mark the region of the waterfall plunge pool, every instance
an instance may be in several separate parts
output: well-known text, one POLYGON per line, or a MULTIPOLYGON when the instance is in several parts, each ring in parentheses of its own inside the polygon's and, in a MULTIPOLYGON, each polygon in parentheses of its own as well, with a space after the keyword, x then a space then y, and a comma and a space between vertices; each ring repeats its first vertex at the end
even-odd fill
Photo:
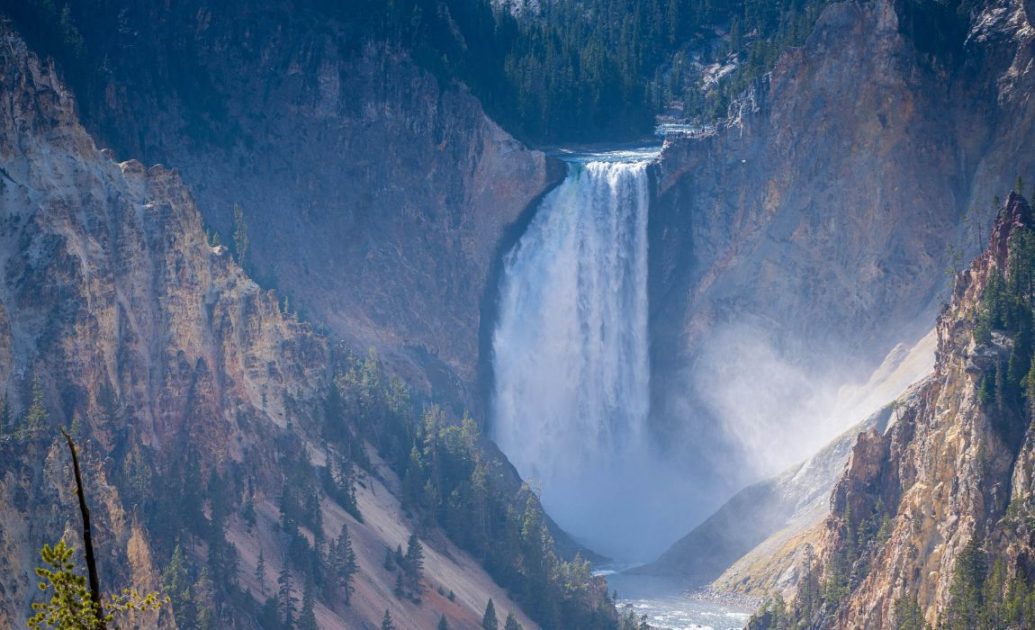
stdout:
POLYGON ((745 627, 751 615, 758 607, 754 600, 723 596, 702 592, 688 592, 666 578, 618 573, 605 569, 596 573, 605 576, 611 589, 618 592, 616 604, 620 613, 624 615, 630 609, 637 617, 646 616, 648 625, 659 630, 738 630, 745 627))
MULTIPOLYGON (((554 153, 569 163, 566 179, 544 198, 522 237, 504 259, 496 324, 492 340, 494 384, 492 407, 493 437, 524 478, 537 489, 547 512, 582 544, 614 558, 647 561, 690 527, 679 519, 679 501, 671 491, 686 481, 653 455, 647 431, 650 391, 647 285, 650 185, 649 166, 659 153, 657 147, 586 153, 554 153)), ((754 605, 727 598, 688 594, 667 580, 602 570, 611 588, 619 593, 619 610, 646 616, 651 627, 685 630, 742 628, 754 605)))

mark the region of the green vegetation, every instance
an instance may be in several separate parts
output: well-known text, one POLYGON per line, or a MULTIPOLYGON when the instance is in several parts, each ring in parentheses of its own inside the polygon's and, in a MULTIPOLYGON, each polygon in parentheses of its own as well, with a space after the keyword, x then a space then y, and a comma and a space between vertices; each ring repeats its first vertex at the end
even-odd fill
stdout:
POLYGON ((242 268, 246 268, 246 259, 250 244, 245 216, 243 209, 240 205, 235 203, 233 207, 233 237, 236 260, 242 268))
POLYGON ((977 344, 990 345, 994 343, 993 332, 1010 341, 1002 352, 997 351, 991 366, 982 376, 978 395, 1001 438, 1015 450, 1020 448, 1035 405, 1035 367, 1033 363, 1033 341, 1035 314, 1035 234, 1031 227, 1030 209, 1026 200, 1015 194, 1008 203, 1014 203, 1021 214, 1021 225, 1015 226, 1010 235, 1009 254, 1005 269, 995 268, 990 271, 974 320, 974 339, 977 344))
POLYGON ((990 555, 982 548, 978 538, 973 538, 957 557, 950 589, 950 603, 938 627, 945 630, 1008 630, 1030 628, 1035 621, 1035 583, 1025 572, 1024 566, 1020 566, 1011 574, 1002 558, 997 559, 989 565, 990 555))
POLYGON ((389 4, 382 22, 394 25, 384 32, 417 54, 418 61, 446 76, 457 77, 469 83, 495 118, 519 136, 538 142, 583 141, 629 138, 650 134, 655 116, 675 101, 683 102, 685 117, 709 119, 724 114, 731 99, 771 68, 782 49, 803 42, 826 0, 740 0, 722 4, 707 0, 565 0, 544 4, 542 14, 515 19, 508 11, 493 12, 485 0, 453 0, 447 12, 438 11, 435 0, 399 0, 389 4), (715 63, 734 63, 737 68, 715 89, 702 85, 701 67, 715 63))
POLYGON ((897 630, 928 630, 929 626, 924 619, 923 614, 915 598, 911 597, 903 597, 895 602, 895 617, 897 630))
POLYGON ((762 608, 749 621, 748 627, 752 630, 792 630, 816 627, 825 619, 829 619, 848 595, 868 574, 870 560, 889 538, 891 513, 886 509, 882 500, 878 496, 862 514, 856 514, 846 499, 842 505, 834 505, 834 512, 838 517, 840 543, 833 548, 823 573, 821 582, 811 546, 806 546, 802 577, 798 584, 798 596, 790 605, 778 594, 767 599, 762 608))
POLYGON ((387 551, 385 565, 386 571, 397 571, 394 592, 397 597, 409 599, 415 603, 420 604, 423 590, 423 548, 416 534, 411 534, 408 540, 406 553, 399 547, 395 552, 387 551))
POLYGON ((47 418, 46 410, 44 404, 44 394, 42 382, 38 370, 33 376, 31 391, 31 401, 26 414, 25 423, 26 429, 31 432, 36 432, 42 430, 46 424, 47 418))
POLYGON ((0 437, 3 437, 5 431, 11 429, 11 412, 10 405, 6 396, 0 399, 0 437))
MULTIPOLYGON (((1016 458, 1035 413, 1035 361, 1032 338, 1035 315, 1035 234, 1029 202, 1016 193, 1011 196, 999 219, 1011 224, 1007 260, 993 260, 973 318, 973 333, 976 344, 986 346, 980 353, 984 371, 978 386, 978 398, 994 430, 1016 458)), ((821 589, 808 567, 795 601, 791 606, 778 597, 772 599, 750 620, 749 629, 775 629, 812 628, 831 618, 845 599, 865 578, 872 558, 889 537, 892 511, 887 510, 881 497, 863 494, 837 498, 834 509, 840 527, 838 544, 831 550, 821 589), (853 514, 852 506, 866 505, 865 514, 853 514)), ((986 547, 991 537, 974 537, 957 556, 950 591, 950 603, 939 621, 939 630, 1032 628, 1035 619, 1035 573, 1023 557, 1011 566, 986 547)), ((914 595, 896 600, 894 616, 898 629, 924 630, 928 627, 914 595)), ((1030 507, 1013 501, 1000 525, 1018 528, 1017 535, 1024 539, 1035 520, 1024 517, 1030 507)))
MULTIPOLYGON (((363 516, 356 500, 357 487, 390 470, 401 482, 401 500, 413 533, 404 547, 386 553, 385 564, 401 595, 420 604, 425 582, 423 539, 437 540, 439 529, 481 563, 535 621, 545 628, 617 628, 619 621, 601 581, 592 577, 588 563, 579 557, 567 562, 556 555, 549 524, 534 493, 512 481, 471 418, 450 418, 437 406, 415 401, 399 380, 388 377, 374 353, 361 358, 340 347, 334 351, 337 374, 322 403, 294 416, 283 429, 270 423, 251 425, 265 449, 246 451, 243 460, 221 460, 204 451, 211 443, 196 433, 205 423, 185 422, 160 452, 143 445, 130 411, 109 386, 97 394, 99 413, 112 433, 106 458, 92 458, 146 531, 177 626, 202 629, 234 627, 238 620, 271 628, 289 628, 308 623, 317 598, 332 607, 349 605, 359 568, 348 526, 333 534, 324 531, 324 501, 336 500, 360 522, 363 516), (274 543, 264 546, 249 574, 255 575, 257 590, 250 594, 238 581, 241 570, 238 550, 227 538, 234 519, 252 533, 258 528, 274 543), (275 505, 280 519, 274 524, 259 519, 258 502, 275 505), (312 465, 303 436, 326 453, 325 465, 312 465), (277 578, 267 577, 268 562, 277 566, 277 578)), ((34 379, 35 407, 45 409, 43 378, 34 379)), ((81 424, 85 440, 90 441, 96 422, 81 424)), ((36 440, 26 432, 19 440, 36 440)), ((29 498, 15 500, 27 506, 29 498)))
POLYGON ((165 602, 155 593, 142 594, 132 589, 108 596, 103 605, 103 612, 95 604, 87 585, 86 578, 76 573, 73 558, 75 549, 61 540, 55 546, 43 545, 40 554, 45 566, 34 570, 40 579, 39 591, 51 594, 51 599, 45 602, 32 604, 33 614, 27 621, 28 627, 33 630, 52 628, 59 630, 99 630, 119 619, 133 620, 133 614, 159 610, 165 602))
MULTIPOLYGON (((162 600, 157 593, 142 594, 134 589, 124 589, 121 593, 108 595, 106 601, 102 598, 99 575, 95 559, 90 512, 88 508, 76 446, 69 433, 62 431, 71 456, 77 497, 82 520, 84 551, 89 579, 77 574, 73 555, 75 550, 62 539, 54 546, 43 544, 40 554, 45 565, 34 570, 41 581, 38 586, 41 593, 51 593, 50 601, 32 603, 33 614, 26 620, 30 629, 52 628, 59 630, 104 630, 118 618, 134 623, 136 613, 157 612, 168 599, 162 600)), ((38 372, 34 379, 34 394, 41 390, 38 372)))
POLYGON ((358 570, 358 565, 346 525, 342 525, 340 534, 333 544, 330 553, 330 572, 332 579, 330 587, 340 593, 346 606, 350 605, 352 595, 355 589, 352 582, 358 570))
POLYGON ((619 630, 651 630, 652 627, 648 623, 646 614, 637 616, 634 610, 630 607, 619 617, 619 630))
POLYGON ((482 630, 498 630, 498 622, 495 611, 494 602, 490 597, 484 612, 481 624, 482 630))
POLYGON ((295 627, 298 630, 318 630, 317 623, 314 611, 314 603, 313 584, 311 580, 307 580, 303 592, 302 607, 298 622, 295 627))
MULTIPOLYGON (((468 417, 452 421, 436 405, 419 410, 400 381, 387 378, 373 352, 363 359, 347 354, 333 390, 325 401, 321 432, 332 450, 362 469, 370 466, 367 454, 359 445, 364 441, 373 445, 402 481, 402 504, 420 528, 441 527, 456 544, 478 558, 497 582, 509 589, 530 616, 546 628, 592 627, 607 628, 616 625, 609 600, 596 595, 599 587, 592 577, 587 563, 579 557, 567 563, 556 556, 552 537, 537 497, 526 488, 509 491, 499 482, 498 462, 487 458, 482 447, 484 440, 476 422, 468 417)), ((422 549, 416 532, 410 539, 406 550, 386 550, 385 569, 394 571, 401 596, 419 597, 422 549)))
MULTIPOLYGON (((323 0, 303 0, 291 6, 294 18, 301 24, 336 29, 340 45, 357 53, 368 40, 387 42, 408 51, 416 62, 445 81, 456 79, 466 82, 496 120, 521 138, 538 143, 635 139, 651 133, 655 116, 674 105, 688 118, 709 119, 724 115, 731 99, 770 70, 782 49, 802 43, 827 0, 686 0, 560 0, 544 3, 540 14, 514 17, 509 10, 494 10, 489 0, 356 0, 346 3, 323 0), (704 67, 728 64, 732 70, 717 82, 704 80, 704 67)), ((145 11, 124 10, 118 2, 100 5, 84 0, 70 0, 59 9, 53 0, 24 0, 6 10, 34 47, 57 58, 76 92, 95 92, 109 83, 109 72, 124 80, 146 84, 141 68, 161 68, 168 85, 156 86, 180 99, 196 138, 207 142, 232 137, 233 126, 221 81, 195 42, 155 31, 162 25, 190 29, 197 12, 193 6, 154 6, 145 11), (128 48, 134 50, 134 59, 123 59, 128 48)), ((206 30, 241 37, 237 17, 250 11, 244 0, 234 0, 207 11, 211 18, 206 30)), ((248 247, 234 250, 243 263, 248 247)), ((241 40, 241 55, 249 49, 241 40)))
POLYGON ((506 618, 504 625, 504 630, 522 630, 522 626, 516 619, 513 613, 509 612, 506 618))

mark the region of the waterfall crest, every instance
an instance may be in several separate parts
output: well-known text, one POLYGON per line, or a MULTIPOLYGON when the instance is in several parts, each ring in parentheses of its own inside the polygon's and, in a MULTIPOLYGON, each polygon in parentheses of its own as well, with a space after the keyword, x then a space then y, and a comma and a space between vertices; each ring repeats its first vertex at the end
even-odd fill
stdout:
POLYGON ((527 480, 539 486, 544 506, 561 525, 590 539, 601 519, 622 520, 621 494, 637 475, 629 469, 642 459, 649 402, 647 270, 648 161, 592 161, 570 164, 567 179, 546 197, 522 238, 504 260, 498 319, 493 339, 494 394, 492 427, 497 443, 527 480))

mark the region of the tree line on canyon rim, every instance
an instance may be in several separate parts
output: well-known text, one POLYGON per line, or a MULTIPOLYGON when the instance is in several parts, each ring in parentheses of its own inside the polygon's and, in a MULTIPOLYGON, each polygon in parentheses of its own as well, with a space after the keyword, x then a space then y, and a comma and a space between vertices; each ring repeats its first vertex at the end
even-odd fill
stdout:
MULTIPOLYGON (((329 19, 340 28, 340 44, 357 52, 365 41, 391 41, 443 80, 459 79, 468 84, 492 117, 520 138, 537 143, 637 139, 651 133, 655 115, 674 108, 683 118, 705 122, 724 116, 730 103, 771 69, 782 50, 803 43, 827 0, 566 0, 540 3, 539 10, 511 11, 517 0, 360 0, 344 3, 328 0, 302 0, 294 10, 296 16, 309 16, 315 25, 329 19), (717 79, 713 70, 725 64, 731 72, 717 79), (713 71, 708 79, 704 69, 710 65, 713 71)), ((135 9, 119 10, 118 3, 42 0, 26 0, 6 9, 32 46, 56 58, 76 92, 102 89, 107 82, 101 61, 126 53, 117 48, 124 32, 157 28, 154 22, 163 19, 167 29, 188 29, 195 13, 141 9, 134 25, 135 9)), ((168 70, 169 86, 198 115, 215 121, 227 118, 218 83, 211 79, 188 38, 171 37, 132 43, 143 68, 153 45, 171 45, 176 61, 168 70)), ((976 0, 943 2, 904 1, 902 27, 910 31, 922 53, 949 58, 963 42, 967 14, 976 0)), ((227 16, 248 7, 233 2, 208 11, 227 16)))
MULTIPOLYGON (((1009 348, 1008 356, 998 353, 996 361, 980 375, 977 397, 997 434, 1017 457, 1035 417, 1035 241, 1030 206, 1023 200, 1024 225, 1014 228, 1010 236, 1010 254, 1005 275, 997 266, 988 278, 973 318, 973 339, 977 346, 993 344, 996 336, 1009 348)), ((843 545, 836 549, 825 568, 816 566, 809 546, 795 600, 789 604, 779 596, 771 597, 750 620, 748 630, 794 630, 825 627, 852 591, 866 578, 876 554, 889 539, 895 506, 887 505, 878 497, 866 514, 854 514, 847 501, 835 505, 833 511, 843 545)), ((958 556, 953 571, 948 606, 935 626, 940 630, 995 630, 1035 627, 1035 564, 1019 560, 1013 567, 1008 566, 995 542, 996 531, 976 534, 958 556)), ((893 602, 898 630, 931 630, 913 593, 893 602)), ((1028 506, 1020 505, 1014 498, 996 528, 1017 532, 1035 527, 1035 520, 1028 506)), ((1024 185, 1020 178, 1015 193, 1019 195, 1024 185)))
MULTIPOLYGON (((605 585, 591 576, 589 563, 577 556, 569 562, 559 558, 537 496, 524 488, 521 506, 503 489, 485 458, 479 426, 472 418, 451 419, 438 407, 417 404, 399 379, 389 377, 374 352, 363 358, 347 352, 316 420, 329 459, 326 466, 311 465, 302 440, 291 425, 276 434, 276 459, 282 463, 283 484, 278 500, 277 552, 284 564, 264 603, 255 601, 239 584, 238 550, 227 539, 228 520, 236 516, 250 529, 256 525, 255 480, 243 465, 234 463, 203 473, 197 448, 187 440, 161 457, 129 436, 131 423, 114 393, 107 388, 99 397, 119 432, 115 450, 102 466, 149 531, 160 561, 163 590, 179 627, 224 628, 229 603, 267 628, 312 628, 315 597, 348 607, 358 569, 347 527, 331 536, 322 528, 321 490, 360 522, 364 519, 356 503, 356 485, 377 474, 363 443, 371 444, 402 482, 401 504, 415 527, 406 549, 386 549, 383 570, 395 576, 395 596, 420 604, 425 588, 419 535, 441 528, 456 544, 479 560, 496 582, 508 590, 534 620, 548 628, 640 628, 641 622, 629 615, 618 617, 605 585), (204 560, 187 551, 204 548, 204 560)), ((15 420, 4 402, 7 420, 0 433, 0 449, 50 443, 56 420, 47 417, 38 376, 32 380, 32 404, 15 420)), ((91 462, 100 455, 79 422, 69 429, 81 441, 91 462)), ((45 549, 45 560, 65 565, 67 546, 45 549)), ((265 558, 260 555, 257 577, 265 595, 265 558)))

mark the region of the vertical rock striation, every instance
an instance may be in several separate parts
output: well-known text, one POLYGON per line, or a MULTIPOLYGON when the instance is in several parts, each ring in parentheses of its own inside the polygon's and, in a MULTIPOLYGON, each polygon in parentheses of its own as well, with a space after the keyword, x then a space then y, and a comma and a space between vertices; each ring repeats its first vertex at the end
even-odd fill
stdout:
POLYGON ((987 251, 958 276, 952 298, 938 319, 938 356, 934 374, 897 405, 897 420, 885 432, 869 431, 858 436, 848 467, 834 490, 823 546, 825 579, 845 578, 844 598, 827 604, 827 622, 840 627, 886 628, 899 622, 898 602, 915 600, 929 623, 944 622, 953 599, 953 583, 961 553, 973 542, 996 558, 1004 560, 1009 572, 1027 574, 1031 557, 1031 540, 1026 518, 1033 497, 1030 483, 1032 452, 1029 412, 1010 403, 1009 385, 1001 383, 1016 344, 1026 343, 1009 332, 992 331, 986 339, 980 330, 989 286, 998 277, 1010 277, 1012 265, 1031 266, 1030 251, 1021 250, 1033 227, 1031 210, 1024 199, 1012 194, 993 230, 987 251))
MULTIPOLYGON (((338 346, 283 310, 278 296, 253 282, 223 246, 210 244, 198 206, 176 171, 131 160, 119 163, 97 146, 78 121, 76 104, 50 61, 41 61, 7 23, 0 22, 0 394, 4 410, 0 437, 0 627, 21 627, 38 592, 32 570, 42 543, 79 540, 67 451, 55 437, 57 426, 69 427, 80 443, 104 590, 133 586, 158 591, 177 548, 193 601, 218 627, 251 627, 282 568, 298 572, 299 550, 288 546, 280 515, 290 476, 301 477, 313 494, 324 531, 336 534, 348 523, 360 568, 353 605, 346 608, 322 591, 316 595, 315 614, 324 627, 359 627, 377 622, 389 607, 400 629, 432 627, 443 613, 457 624, 475 625, 489 597, 531 627, 531 621, 477 562, 433 526, 424 530, 427 598, 421 607, 391 594, 395 575, 382 568, 385 547, 404 544, 416 527, 399 500, 401 481, 373 452, 355 499, 367 520, 362 522, 321 489, 331 451, 320 429, 329 388, 342 363, 338 346), (255 577, 260 549, 264 552, 265 586, 255 577)), ((491 483, 517 484, 511 468, 495 455, 485 454, 491 483)), ((133 621, 141 627, 175 627, 168 606, 162 616, 133 621)), ((317 525, 308 523, 305 535, 316 540, 317 525)), ((292 593, 301 602, 302 583, 292 593)))

